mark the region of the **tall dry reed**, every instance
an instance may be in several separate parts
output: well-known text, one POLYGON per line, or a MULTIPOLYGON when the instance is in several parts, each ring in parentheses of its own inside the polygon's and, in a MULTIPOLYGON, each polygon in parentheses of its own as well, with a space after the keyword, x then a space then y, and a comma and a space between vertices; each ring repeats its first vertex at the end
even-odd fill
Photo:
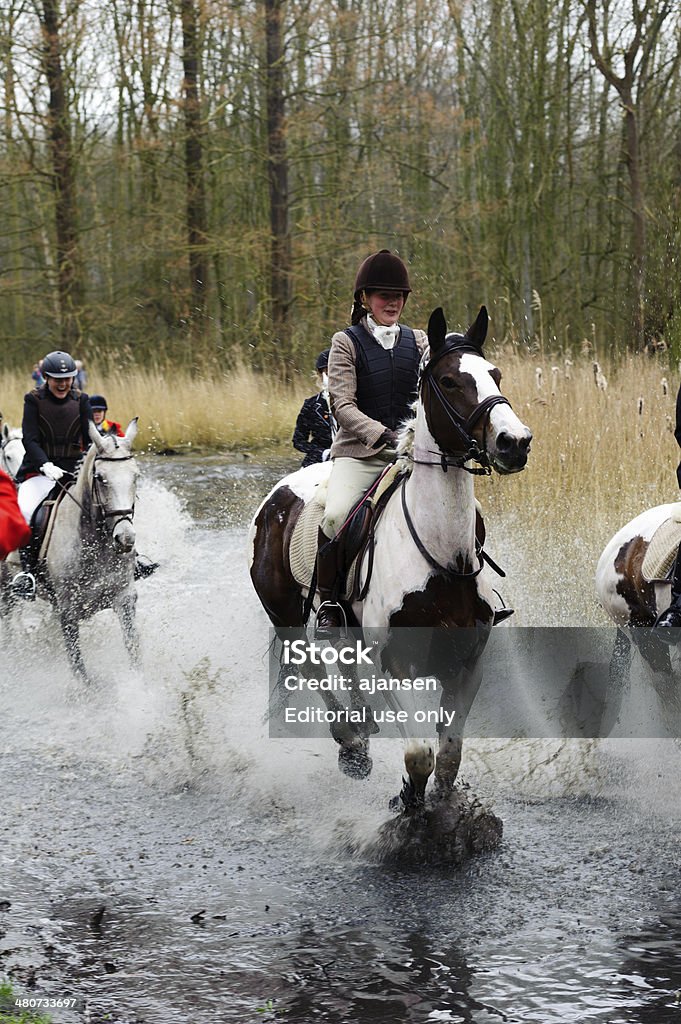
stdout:
MULTIPOLYGON (((287 385, 274 378, 264 377, 245 367, 238 367, 228 375, 195 375, 169 368, 98 372, 96 368, 89 370, 88 393, 104 393, 108 403, 108 415, 125 426, 135 416, 139 416, 139 437, 136 447, 156 451, 172 448, 180 450, 230 449, 235 450, 273 448, 290 442, 296 417, 304 396, 314 392, 314 382, 311 377, 295 385, 287 385)), ((18 374, 6 371, 0 374, 0 408, 9 424, 20 424, 27 381, 18 374)))

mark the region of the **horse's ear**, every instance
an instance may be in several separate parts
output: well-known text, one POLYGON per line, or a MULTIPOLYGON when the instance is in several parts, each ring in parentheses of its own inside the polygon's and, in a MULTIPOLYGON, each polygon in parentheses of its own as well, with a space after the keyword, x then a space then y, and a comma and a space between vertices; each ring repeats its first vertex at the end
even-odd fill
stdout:
POLYGON ((88 430, 91 441, 99 451, 102 451, 104 446, 103 439, 93 421, 91 419, 88 424, 88 430))
POLYGON ((135 417, 128 425, 125 432, 125 439, 130 445, 132 448, 132 445, 138 432, 138 421, 139 417, 135 417))
POLYGON ((468 329, 465 335, 466 341, 473 347, 481 351, 487 334, 489 319, 486 307, 482 305, 475 321, 468 329))
POLYGON ((9 435, 9 428, 7 423, 4 423, 2 429, 2 436, 6 439, 8 439, 9 435))
POLYGON ((428 324, 427 332, 431 356, 437 352, 444 344, 447 330, 445 317, 442 308, 438 307, 431 313, 428 324))

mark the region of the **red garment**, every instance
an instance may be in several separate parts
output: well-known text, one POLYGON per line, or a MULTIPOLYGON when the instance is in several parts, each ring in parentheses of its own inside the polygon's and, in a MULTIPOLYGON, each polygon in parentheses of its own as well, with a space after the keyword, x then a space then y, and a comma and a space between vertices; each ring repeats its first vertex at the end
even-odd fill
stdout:
POLYGON ((109 421, 106 417, 99 426, 100 432, 104 434, 109 434, 120 437, 126 436, 120 424, 115 421, 109 421))
POLYGON ((0 559, 4 559, 10 552, 29 543, 31 536, 31 531, 18 506, 15 485, 9 476, 0 470, 0 559))

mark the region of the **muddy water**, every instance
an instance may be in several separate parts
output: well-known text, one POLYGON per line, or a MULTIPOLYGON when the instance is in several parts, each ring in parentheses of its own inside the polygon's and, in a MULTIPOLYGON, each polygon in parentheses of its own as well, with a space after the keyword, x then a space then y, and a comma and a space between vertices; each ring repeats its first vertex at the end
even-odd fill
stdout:
MULTIPOLYGON (((446 1022, 678 1022, 681 984, 680 943, 679 756, 675 742, 471 742, 465 751, 464 776, 506 822, 503 847, 462 871, 384 869, 367 853, 401 775, 401 743, 385 740, 374 744, 375 771, 368 782, 353 782, 338 774, 332 743, 267 739, 265 726, 267 622, 250 587, 243 554, 246 517, 283 466, 214 459, 145 462, 137 520, 141 551, 163 562, 160 572, 139 585, 143 668, 129 669, 115 619, 104 611, 83 629, 85 655, 96 685, 86 694, 69 674, 54 621, 44 609, 29 605, 1 632, 0 699, 0 978, 11 975, 20 991, 35 998, 74 998, 74 1008, 51 1010, 54 1021, 166 1024, 173 1022, 446 1022)), ((509 595, 528 622, 550 623, 557 588, 549 570, 530 564, 531 590, 523 592, 516 579, 526 559, 509 517, 492 517, 493 554, 510 570, 509 595)), ((598 621, 588 582, 572 601, 590 623, 598 621)))

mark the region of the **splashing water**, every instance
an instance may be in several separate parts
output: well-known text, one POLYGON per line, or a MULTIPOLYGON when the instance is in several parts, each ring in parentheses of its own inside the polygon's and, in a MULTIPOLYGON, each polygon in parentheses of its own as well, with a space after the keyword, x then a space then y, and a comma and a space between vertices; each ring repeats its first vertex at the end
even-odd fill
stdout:
MULTIPOLYGON (((54 1014, 55 1021, 95 1020, 185 1022, 273 1020, 308 1021, 469 1021, 604 1022, 677 1019, 675 993, 681 985, 673 951, 681 935, 678 901, 678 805, 671 795, 679 761, 675 742, 474 740, 465 745, 463 775, 506 822, 503 849, 457 872, 384 869, 372 863, 368 852, 401 780, 403 746, 395 740, 373 741, 374 771, 370 780, 355 782, 338 773, 332 741, 270 740, 266 727, 268 623, 248 580, 244 551, 246 516, 282 469, 211 459, 145 465, 136 517, 140 551, 162 564, 156 574, 138 584, 142 669, 130 669, 114 614, 104 610, 83 627, 83 650, 96 684, 87 692, 69 673, 58 628, 48 608, 30 604, 0 626, 3 810, 0 832, 0 914, 0 971, 47 994, 74 993, 80 1005, 54 1014)), ((509 572, 509 597, 528 622, 541 621, 559 568, 569 563, 569 549, 519 587, 524 555, 511 519, 497 516, 492 553, 509 572)))

